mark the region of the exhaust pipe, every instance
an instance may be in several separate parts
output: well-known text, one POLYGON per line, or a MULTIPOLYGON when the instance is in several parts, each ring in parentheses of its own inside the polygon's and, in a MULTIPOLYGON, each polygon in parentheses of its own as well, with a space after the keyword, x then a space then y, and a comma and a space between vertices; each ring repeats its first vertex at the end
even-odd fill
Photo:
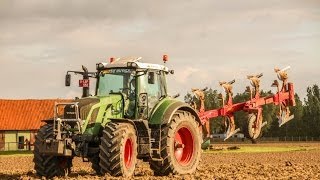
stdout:
MULTIPOLYGON (((82 68, 84 72, 83 75, 83 80, 89 80, 89 75, 88 71, 86 67, 82 65, 82 68)), ((89 86, 87 87, 83 87, 83 91, 82 98, 87 97, 89 97, 89 86)))

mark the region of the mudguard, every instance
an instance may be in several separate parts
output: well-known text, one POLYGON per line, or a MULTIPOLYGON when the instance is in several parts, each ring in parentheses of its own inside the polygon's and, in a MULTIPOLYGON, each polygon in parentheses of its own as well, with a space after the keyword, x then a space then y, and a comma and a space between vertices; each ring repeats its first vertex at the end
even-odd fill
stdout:
POLYGON ((188 104, 175 99, 169 98, 165 98, 155 107, 151 115, 150 119, 149 124, 156 125, 160 125, 170 123, 170 121, 175 112, 178 110, 186 111, 191 113, 199 123, 199 125, 201 124, 200 119, 196 111, 190 106, 188 104))

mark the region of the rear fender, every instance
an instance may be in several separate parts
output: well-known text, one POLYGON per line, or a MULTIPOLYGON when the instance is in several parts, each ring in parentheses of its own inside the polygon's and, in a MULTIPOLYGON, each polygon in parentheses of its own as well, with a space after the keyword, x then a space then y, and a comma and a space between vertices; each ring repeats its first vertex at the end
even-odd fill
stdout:
POLYGON ((149 124, 157 125, 161 125, 170 123, 171 120, 176 111, 180 110, 190 112, 195 118, 198 123, 201 124, 200 119, 196 111, 190 106, 186 103, 177 100, 171 99, 166 99, 168 100, 164 100, 159 106, 158 105, 152 114, 150 119, 149 124))

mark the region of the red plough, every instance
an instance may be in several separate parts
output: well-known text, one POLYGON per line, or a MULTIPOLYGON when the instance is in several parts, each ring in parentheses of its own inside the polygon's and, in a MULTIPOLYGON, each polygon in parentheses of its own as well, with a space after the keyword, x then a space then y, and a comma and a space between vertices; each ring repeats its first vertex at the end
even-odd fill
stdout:
POLYGON ((234 113, 238 111, 244 111, 248 113, 248 119, 245 128, 242 130, 246 137, 253 140, 257 139, 260 136, 262 127, 268 123, 263 121, 262 112, 262 106, 268 104, 272 103, 279 106, 279 112, 277 115, 279 122, 279 126, 281 126, 292 119, 293 119, 293 115, 290 114, 289 106, 295 106, 294 91, 293 83, 288 83, 288 77, 287 70, 291 67, 288 67, 281 70, 276 68, 275 71, 277 73, 278 79, 282 82, 281 89, 278 81, 276 79, 271 86, 277 88, 277 92, 275 95, 264 97, 260 97, 260 78, 264 75, 262 74, 246 76, 248 80, 250 80, 252 87, 247 86, 247 92, 250 93, 250 100, 243 102, 234 104, 232 97, 233 96, 232 85, 235 81, 235 80, 228 82, 219 82, 220 86, 222 86, 226 92, 226 96, 221 95, 222 102, 223 106, 218 109, 209 110, 205 110, 204 105, 204 91, 208 88, 202 89, 192 89, 192 91, 195 95, 200 101, 199 116, 206 132, 206 141, 211 137, 209 119, 221 116, 224 117, 227 129, 225 133, 225 140, 226 140, 241 130, 238 127, 236 130, 235 122, 234 113))

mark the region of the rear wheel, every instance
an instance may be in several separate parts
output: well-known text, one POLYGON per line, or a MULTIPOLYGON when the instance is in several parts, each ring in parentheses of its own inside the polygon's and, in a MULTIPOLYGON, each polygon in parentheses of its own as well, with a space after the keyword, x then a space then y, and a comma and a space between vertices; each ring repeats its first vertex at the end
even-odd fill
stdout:
POLYGON ((113 176, 121 176, 128 177, 133 175, 135 168, 137 160, 137 139, 135 129, 131 124, 127 123, 109 122, 106 126, 103 132, 103 137, 101 138, 100 153, 99 158, 100 156, 100 161, 99 165, 100 165, 102 174, 108 173, 113 176))
POLYGON ((199 130, 199 126, 194 117, 189 112, 181 111, 177 111, 173 116, 170 123, 166 126, 162 128, 161 137, 161 156, 164 162, 154 161, 150 160, 150 166, 153 171, 155 175, 167 175, 171 173, 176 174, 189 174, 193 173, 198 165, 200 160, 201 146, 201 134, 199 130))
POLYGON ((36 170, 36 174, 39 176, 44 176, 48 178, 51 178, 55 176, 67 176, 70 171, 71 171, 72 163, 72 157, 53 156, 45 155, 39 152, 39 148, 42 143, 45 139, 52 138, 53 138, 53 125, 51 124, 47 124, 43 126, 42 126, 38 132, 36 136, 34 151, 34 158, 33 160, 35 165, 34 168, 36 170))
MULTIPOLYGON (((249 120, 245 121, 244 128, 244 133, 245 137, 250 139, 253 142, 251 143, 256 143, 256 141, 260 136, 261 138, 261 122, 259 124, 258 122, 256 114, 250 114, 248 115, 248 119, 249 120)), ((261 120, 262 122, 262 119, 260 119, 261 120)))

